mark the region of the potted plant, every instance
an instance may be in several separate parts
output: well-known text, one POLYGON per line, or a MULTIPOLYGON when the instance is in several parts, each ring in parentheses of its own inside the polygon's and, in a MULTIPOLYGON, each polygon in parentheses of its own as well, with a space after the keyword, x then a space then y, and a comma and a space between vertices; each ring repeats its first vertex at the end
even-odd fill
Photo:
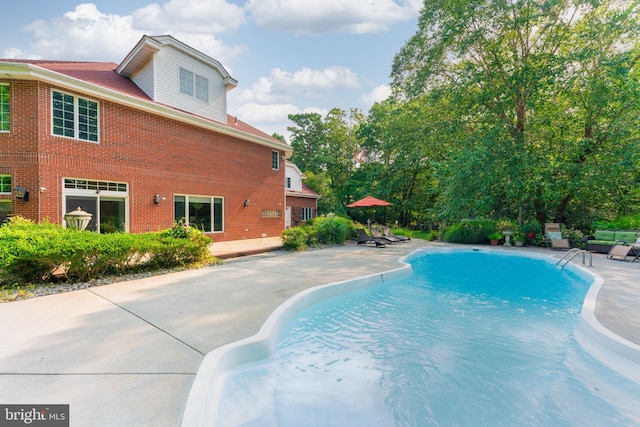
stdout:
POLYGON ((519 231, 515 231, 512 235, 512 237, 514 241, 514 245, 517 247, 522 247, 524 244, 524 240, 525 236, 523 232, 519 231))
POLYGON ((522 232, 525 233, 527 238, 531 239, 535 238, 537 234, 542 232, 542 228, 539 222, 535 220, 531 220, 526 223, 522 226, 522 232))
POLYGON ((498 231, 494 231, 488 235, 488 239, 490 240, 491 245, 496 246, 498 245, 500 239, 504 238, 503 237, 502 233, 501 233, 498 231))

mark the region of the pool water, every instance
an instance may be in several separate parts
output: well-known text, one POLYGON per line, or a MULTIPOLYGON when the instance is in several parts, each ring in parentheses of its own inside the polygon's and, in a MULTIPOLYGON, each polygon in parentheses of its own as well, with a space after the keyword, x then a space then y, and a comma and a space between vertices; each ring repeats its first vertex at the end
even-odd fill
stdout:
POLYGON ((280 334, 276 352, 270 358, 236 367, 227 373, 217 409, 217 426, 581 426, 640 425, 640 386, 601 365, 576 343, 575 334, 583 299, 592 280, 588 275, 570 268, 560 270, 549 260, 478 251, 425 253, 412 259, 413 274, 317 303, 293 318, 280 334))

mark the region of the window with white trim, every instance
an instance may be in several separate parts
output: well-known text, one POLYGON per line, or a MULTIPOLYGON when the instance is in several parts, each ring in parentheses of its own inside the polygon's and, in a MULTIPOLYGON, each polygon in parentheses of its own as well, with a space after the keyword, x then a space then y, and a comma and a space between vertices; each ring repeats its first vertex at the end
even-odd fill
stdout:
POLYGON ((98 102, 60 92, 56 91, 52 91, 52 133, 55 135, 93 142, 99 142, 99 117, 98 102))
POLYGON ((179 91, 184 94, 209 103, 209 82, 207 78, 192 72, 184 68, 180 67, 179 70, 179 91))
POLYGON ((0 132, 10 132, 10 86, 5 83, 0 83, 0 132))
POLYGON ((312 219, 313 215, 313 208, 309 207, 302 207, 301 210, 301 219, 302 221, 306 221, 312 219))
POLYGON ((177 223, 183 221, 187 224, 204 232, 220 232, 224 231, 223 205, 223 198, 219 197, 176 195, 174 198, 174 218, 177 223))
POLYGON ((275 170, 279 170, 279 163, 280 155, 278 151, 272 151, 272 169, 275 170))
POLYGON ((12 192, 11 182, 12 183, 11 175, 0 175, 0 194, 11 194, 12 192))

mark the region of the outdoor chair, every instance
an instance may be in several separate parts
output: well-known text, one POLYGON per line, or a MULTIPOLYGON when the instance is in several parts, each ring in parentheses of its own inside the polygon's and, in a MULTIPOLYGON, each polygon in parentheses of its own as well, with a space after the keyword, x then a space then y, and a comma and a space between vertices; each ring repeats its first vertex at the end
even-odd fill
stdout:
POLYGON ((372 227, 371 230, 371 235, 377 239, 381 239, 389 243, 396 243, 401 242, 399 241, 401 240, 396 237, 390 237, 384 236, 382 235, 377 227, 372 227))
POLYGON ((381 239, 376 238, 368 235, 364 229, 356 229, 357 236, 354 239, 357 245, 370 243, 374 243, 378 247, 384 247, 387 242, 381 239))
POLYGON ((545 226, 545 239, 547 246, 551 249, 571 249, 571 244, 568 238, 562 236, 561 227, 561 223, 546 223, 545 226))
POLYGON ((632 257, 630 262, 634 262, 640 258, 640 233, 637 240, 631 245, 622 244, 618 245, 614 245, 609 252, 607 256, 608 259, 615 259, 623 261, 627 261, 627 257, 632 257))
POLYGON ((383 237, 395 238, 402 242, 406 242, 406 241, 410 240, 410 238, 405 236, 400 235, 396 235, 391 232, 390 227, 386 226, 384 227, 383 228, 383 237))

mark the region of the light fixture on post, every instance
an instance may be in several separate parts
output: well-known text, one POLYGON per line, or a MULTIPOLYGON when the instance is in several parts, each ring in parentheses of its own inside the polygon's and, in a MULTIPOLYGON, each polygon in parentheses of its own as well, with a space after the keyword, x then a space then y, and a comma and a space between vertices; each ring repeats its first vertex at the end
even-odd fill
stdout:
POLYGON ((245 199, 244 202, 244 208, 247 208, 249 205, 249 199, 245 199))
POLYGON ((26 202, 29 200, 29 193, 25 188, 21 186, 18 186, 13 189, 14 196, 15 194, 16 199, 20 199, 26 202))
POLYGON ((156 193, 153 198, 154 203, 155 205, 159 205, 162 198, 160 194, 158 193, 156 193))

